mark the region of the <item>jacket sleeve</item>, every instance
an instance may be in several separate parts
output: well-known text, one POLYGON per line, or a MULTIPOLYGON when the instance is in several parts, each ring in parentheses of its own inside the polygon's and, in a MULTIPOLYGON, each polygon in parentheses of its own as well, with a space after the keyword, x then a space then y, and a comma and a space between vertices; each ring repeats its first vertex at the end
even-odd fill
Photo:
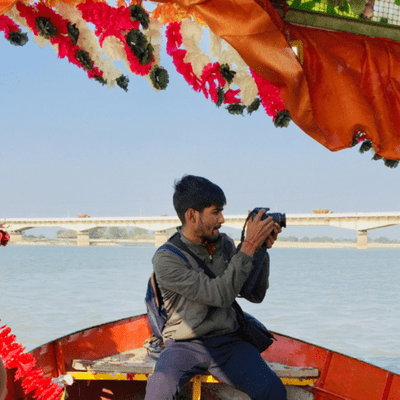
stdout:
POLYGON ((255 303, 261 303, 265 296, 267 290, 269 286, 269 256, 266 247, 262 247, 254 256, 252 261, 253 266, 251 271, 240 292, 240 297, 246 298, 249 301, 255 303))
POLYGON ((153 258, 154 269, 158 283, 161 288, 175 292, 190 300, 211 306, 222 308, 226 308, 230 306, 238 295, 252 268, 252 258, 244 253, 240 252, 233 256, 223 274, 211 279, 202 271, 195 270, 188 264, 178 256, 167 251, 158 251, 153 258))

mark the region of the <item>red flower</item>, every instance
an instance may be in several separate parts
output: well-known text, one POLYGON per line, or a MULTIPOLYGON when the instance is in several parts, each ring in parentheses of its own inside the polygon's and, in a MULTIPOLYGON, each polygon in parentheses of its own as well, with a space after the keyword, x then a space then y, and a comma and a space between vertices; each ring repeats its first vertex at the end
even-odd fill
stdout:
POLYGON ((0 230, 0 245, 5 246, 6 246, 10 238, 10 235, 6 232, 2 230, 0 230))
POLYGON ((10 18, 5 15, 0 15, 0 31, 4 31, 5 33, 5 38, 7 39, 9 36, 10 32, 19 31, 20 29, 18 25, 13 22, 10 18))
POLYGON ((280 89, 276 86, 272 84, 260 76, 254 71, 250 69, 252 75, 256 83, 258 89, 262 104, 267 114, 275 119, 278 112, 285 109, 285 107, 282 99, 280 96, 280 89))

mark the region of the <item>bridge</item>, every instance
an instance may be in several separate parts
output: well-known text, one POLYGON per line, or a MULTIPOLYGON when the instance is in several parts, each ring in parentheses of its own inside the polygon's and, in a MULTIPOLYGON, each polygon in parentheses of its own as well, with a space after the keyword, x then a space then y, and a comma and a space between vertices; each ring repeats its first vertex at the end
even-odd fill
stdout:
MULTIPOLYGON (((181 225, 178 217, 168 216, 155 216, 153 217, 97 217, 75 218, 8 218, 0 219, 6 229, 10 231, 11 241, 15 243, 23 241, 22 232, 28 229, 43 227, 58 227, 77 231, 77 246, 86 246, 90 244, 89 233, 92 229, 110 227, 134 227, 141 228, 155 232, 155 245, 159 246, 169 237, 169 230, 181 225)), ((293 214, 286 214, 286 220, 287 226, 333 226, 358 231, 357 246, 358 250, 368 248, 367 234, 368 230, 386 227, 400 224, 400 212, 345 213, 325 212, 327 213, 293 214)), ((247 215, 225 216, 225 226, 238 229, 242 229, 247 215)))

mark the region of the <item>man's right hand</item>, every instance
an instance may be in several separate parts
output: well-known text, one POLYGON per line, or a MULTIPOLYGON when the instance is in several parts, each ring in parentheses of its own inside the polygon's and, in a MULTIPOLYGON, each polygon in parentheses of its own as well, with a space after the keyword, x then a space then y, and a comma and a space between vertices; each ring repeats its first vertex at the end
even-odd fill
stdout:
POLYGON ((263 220, 260 220, 266 211, 265 209, 264 209, 259 211, 259 212, 254 219, 249 219, 247 226, 246 236, 241 248, 241 252, 242 251, 252 257, 254 254, 261 246, 271 234, 275 228, 275 224, 271 216, 263 220))

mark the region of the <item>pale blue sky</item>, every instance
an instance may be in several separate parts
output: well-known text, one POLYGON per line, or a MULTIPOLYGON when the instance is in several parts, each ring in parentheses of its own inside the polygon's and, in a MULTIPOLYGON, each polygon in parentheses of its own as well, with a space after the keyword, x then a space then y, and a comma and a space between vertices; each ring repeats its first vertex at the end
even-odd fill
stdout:
MULTIPOLYGON (((380 161, 371 161, 371 153, 360 155, 357 148, 332 153, 310 138, 292 123, 288 129, 277 129, 262 109, 251 116, 232 116, 223 107, 219 109, 201 94, 195 93, 175 71, 168 56, 163 54, 162 63, 170 72, 170 84, 165 92, 155 93, 143 78, 131 75, 128 94, 118 87, 111 90, 88 78, 84 71, 58 58, 51 47, 39 48, 31 37, 27 45, 21 48, 10 45, 0 34, 1 195, 0 218, 15 217, 63 217, 86 213, 92 216, 125 216, 174 215, 171 198, 173 181, 186 173, 203 175, 223 187, 228 199, 225 214, 241 214, 256 206, 268 206, 274 211, 290 213, 309 213, 315 208, 326 208, 338 212, 399 211, 398 169, 389 169, 380 161)), ((285 230, 284 235, 309 236, 356 237, 356 232, 337 228, 291 228, 285 230)), ((393 227, 370 232, 371 237, 385 236, 400 240, 400 227, 393 227)))

